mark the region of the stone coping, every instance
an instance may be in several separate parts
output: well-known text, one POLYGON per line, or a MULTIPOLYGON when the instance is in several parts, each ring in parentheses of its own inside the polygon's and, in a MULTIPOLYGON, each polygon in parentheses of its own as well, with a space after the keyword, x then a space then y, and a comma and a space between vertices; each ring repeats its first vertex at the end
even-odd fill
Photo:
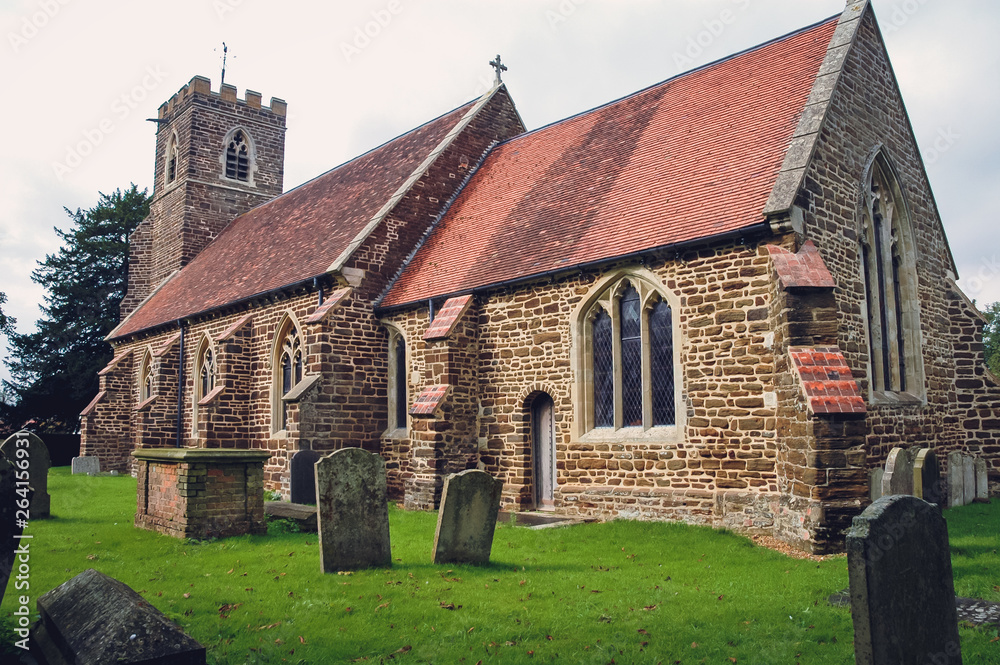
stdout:
POLYGON ((262 463, 272 456, 270 452, 259 450, 246 450, 203 448, 169 448, 163 449, 149 448, 147 449, 138 449, 132 452, 132 456, 137 459, 146 461, 201 462, 214 461, 224 463, 262 463))

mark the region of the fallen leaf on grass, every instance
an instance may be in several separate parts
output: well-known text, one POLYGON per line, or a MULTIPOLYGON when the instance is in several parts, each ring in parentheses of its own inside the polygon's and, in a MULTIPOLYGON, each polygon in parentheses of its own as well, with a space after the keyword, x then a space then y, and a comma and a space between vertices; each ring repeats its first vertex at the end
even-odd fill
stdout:
POLYGON ((221 619, 225 619, 229 618, 229 613, 241 606, 243 603, 237 603, 235 604, 224 604, 219 608, 218 612, 221 619))
POLYGON ((467 633, 472 633, 475 629, 475 627, 473 626, 468 629, 467 633))
POLYGON ((644 635, 648 635, 649 633, 644 629, 638 629, 637 633, 644 635))
POLYGON ((183 596, 186 600, 187 599, 191 597, 191 594, 189 593, 184 593, 183 596))
POLYGON ((375 612, 376 612, 389 606, 391 604, 388 602, 380 604, 376 607, 375 612))
POLYGON ((97 556, 93 554, 86 555, 88 560, 96 560, 97 558, 97 556))
POLYGON ((227 571, 227 574, 232 574, 234 572, 234 568, 227 571))
POLYGON ((657 609, 659 605, 653 604, 655 605, 649 605, 642 608, 645 611, 652 611, 657 609))
POLYGON ((298 636, 298 638, 301 644, 306 644, 306 641, 304 637, 302 636, 298 636))
POLYGON ((550 635, 547 635, 546 638, 547 640, 552 641, 553 639, 554 638, 550 635))
POLYGON ((694 649, 698 648, 698 644, 696 642, 692 642, 691 647, 693 649, 694 649))
POLYGON ((284 641, 279 638, 277 638, 274 643, 278 645, 280 645, 284 644, 284 641))
POLYGON ((349 613, 352 612, 353 608, 351 607, 346 607, 344 610, 344 611, 349 613))
POLYGON ((280 626, 282 622, 277 622, 271 624, 260 626, 255 630, 259 630, 257 631, 267 630, 280 626))
POLYGON ((439 604, 442 609, 453 610, 459 609, 463 606, 459 605, 457 606, 453 603, 446 603, 442 602, 439 604))

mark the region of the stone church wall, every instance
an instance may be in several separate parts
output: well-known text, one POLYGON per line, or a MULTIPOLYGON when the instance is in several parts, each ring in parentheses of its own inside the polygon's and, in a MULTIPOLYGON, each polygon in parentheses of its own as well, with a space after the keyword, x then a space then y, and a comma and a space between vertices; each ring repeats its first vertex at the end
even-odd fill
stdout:
POLYGON ((943 461, 951 449, 986 456, 995 476, 1000 470, 1000 386, 981 371, 981 339, 975 329, 976 314, 965 304, 951 281, 952 261, 932 193, 871 11, 862 18, 856 43, 849 55, 798 202, 806 212, 805 237, 813 239, 837 283, 836 295, 839 314, 840 345, 868 403, 867 466, 883 465, 890 450, 896 446, 933 447, 943 461), (922 354, 927 402, 894 403, 870 398, 867 320, 863 307, 865 288, 859 241, 863 205, 860 199, 864 167, 878 145, 882 145, 896 166, 909 208, 916 258, 922 354))

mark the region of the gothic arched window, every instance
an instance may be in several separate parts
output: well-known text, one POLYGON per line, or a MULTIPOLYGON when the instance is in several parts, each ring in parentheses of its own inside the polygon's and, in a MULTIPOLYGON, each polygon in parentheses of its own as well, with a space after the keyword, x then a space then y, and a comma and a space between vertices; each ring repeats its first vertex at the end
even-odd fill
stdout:
POLYGON ((214 351, 210 345, 206 345, 200 354, 199 363, 200 369, 198 373, 199 387, 199 399, 203 398, 207 395, 215 388, 217 379, 217 371, 214 351))
POLYGON ((147 352, 144 357, 140 367, 138 391, 140 404, 150 399, 153 395, 153 385, 152 362, 151 355, 147 352))
POLYGON ((287 423, 287 409, 283 399, 303 378, 304 370, 304 356, 301 339, 298 327, 291 318, 287 318, 279 328, 276 340, 275 353, 273 364, 274 370, 274 400, 272 414, 276 426, 274 430, 285 430, 287 423))
POLYGON ((676 396, 674 362, 674 322, 671 306, 656 289, 637 279, 625 278, 600 294, 589 310, 584 332, 589 350, 584 361, 592 381, 584 397, 589 404, 588 412, 583 415, 587 430, 594 428, 643 428, 676 425, 676 396))
POLYGON ((866 293, 869 352, 869 386, 874 393, 908 393, 919 396, 923 393, 922 358, 919 342, 919 300, 917 296, 914 251, 907 208, 897 177, 884 154, 879 152, 868 169, 863 190, 864 202, 861 248, 862 266, 866 293))
POLYGON ((178 149, 178 140, 176 134, 172 134, 168 142, 165 157, 165 182, 168 184, 172 183, 177 177, 178 149))
POLYGON ((234 133, 227 146, 226 151, 226 177, 246 182, 249 174, 249 147, 244 133, 241 129, 234 133))
POLYGON ((393 330, 390 334, 389 349, 389 398, 388 402, 389 414, 389 431, 407 427, 408 409, 407 371, 406 342, 402 335, 393 330))

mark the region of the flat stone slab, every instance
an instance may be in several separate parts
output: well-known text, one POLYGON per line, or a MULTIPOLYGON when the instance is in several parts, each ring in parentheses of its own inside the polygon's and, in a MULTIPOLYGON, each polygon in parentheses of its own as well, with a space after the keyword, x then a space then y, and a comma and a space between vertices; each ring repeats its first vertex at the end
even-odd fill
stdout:
POLYGON ((205 665, 206 649, 125 584, 93 569, 89 569, 38 598, 37 608, 41 618, 32 629, 29 643, 32 653, 40 662, 86 664, 139 663, 146 665, 205 665))
POLYGON ((71 465, 71 470, 73 475, 81 474, 88 475, 95 475, 100 473, 100 461, 98 457, 94 456, 80 456, 72 458, 71 465))
POLYGON ((298 524, 302 531, 317 532, 317 521, 318 510, 316 506, 287 502, 264 502, 264 509, 265 514, 278 518, 290 520, 298 524))
POLYGON ((504 524, 512 524, 532 529, 544 529, 568 526, 597 521, 592 518, 577 518, 548 513, 530 512, 508 512, 500 511, 496 522, 504 524))
MULTIPOLYGON (((1000 628, 1000 603, 991 602, 980 599, 961 597, 955 597, 957 618, 959 622, 967 622, 977 626, 986 625, 996 625, 1000 628)), ((842 607, 850 606, 850 595, 849 588, 828 596, 828 603, 833 606, 842 607)))

